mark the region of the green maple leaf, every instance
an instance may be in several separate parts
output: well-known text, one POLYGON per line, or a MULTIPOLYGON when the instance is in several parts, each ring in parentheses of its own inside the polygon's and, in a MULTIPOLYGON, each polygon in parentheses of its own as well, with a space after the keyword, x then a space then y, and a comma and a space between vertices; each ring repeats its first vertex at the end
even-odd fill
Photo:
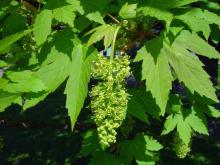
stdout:
POLYGON ((155 164, 155 158, 153 150, 154 151, 158 151, 162 149, 163 147, 159 142, 151 137, 148 136, 143 134, 137 134, 135 138, 131 140, 127 140, 121 143, 119 147, 120 157, 123 160, 128 164, 130 164, 130 160, 131 162, 134 157, 137 163, 138 164, 147 164, 145 165, 151 164, 155 164))
POLYGON ((49 1, 49 2, 45 7, 45 8, 49 8, 53 13, 52 17, 59 22, 62 22, 67 24, 71 26, 72 28, 74 25, 74 21, 76 16, 76 12, 80 12, 78 13, 83 14, 84 12, 79 0, 66 0, 62 1, 58 0, 51 0, 53 1, 49 1))
POLYGON ((68 24, 72 27, 74 26, 74 20, 76 16, 73 11, 73 9, 71 5, 67 5, 61 8, 57 8, 53 10, 53 18, 57 20, 58 22, 62 22, 68 24))
POLYGON ((129 93, 131 96, 128 103, 127 112, 136 118, 137 118, 142 121, 146 123, 149 123, 148 118, 148 114, 152 116, 153 118, 158 119, 159 119, 159 111, 160 111, 154 100, 149 92, 145 92, 147 91, 143 89, 131 89, 130 88, 129 93))
POLYGON ((138 61, 143 60, 142 69, 142 78, 143 80, 147 80, 146 83, 147 91, 151 92, 153 97, 156 99, 156 103, 157 103, 161 110, 161 114, 164 115, 168 99, 169 93, 171 88, 172 76, 169 64, 166 55, 166 50, 162 48, 163 46, 163 39, 162 37, 160 38, 156 38, 150 41, 139 51, 135 61, 138 61))
MULTIPOLYGON (((169 97, 169 92, 171 88, 172 77, 171 70, 170 65, 179 80, 183 82, 188 89, 194 94, 196 91, 200 96, 204 96, 217 102, 217 98, 215 94, 215 89, 214 89, 207 73, 204 71, 202 62, 198 58, 197 56, 193 55, 189 50, 203 54, 208 53, 204 55, 210 58, 219 58, 219 54, 216 50, 203 40, 194 33, 183 30, 171 44, 169 42, 166 37, 161 37, 155 38, 147 42, 144 47, 139 50, 137 55, 135 61, 143 61, 142 66, 142 79, 146 81, 146 85, 147 91, 150 91, 155 99, 157 104, 161 110, 161 114, 164 114, 169 97), (197 43, 197 45, 192 45, 191 43, 197 43), (190 43, 190 39, 195 40, 190 43)), ((164 134, 167 132, 172 131, 177 124, 179 131, 186 129, 188 134, 181 133, 182 138, 184 142, 189 142, 190 138, 191 127, 190 123, 186 124, 180 114, 179 116, 171 116, 167 119, 168 123, 166 129, 163 133, 164 134), (174 119, 180 122, 172 121, 174 119)), ((202 128, 192 127, 195 131, 206 134, 205 126, 202 128)), ((195 116, 191 117, 193 123, 196 119, 199 124, 199 120, 200 119, 195 116)))
POLYGON ((2 53, 9 47, 14 43, 31 32, 32 31, 31 29, 29 30, 22 31, 12 35, 8 36, 1 40, 0 41, 0 53, 2 53))
POLYGON ((47 88, 43 82, 35 75, 33 74, 35 73, 28 70, 24 71, 16 72, 12 71, 8 71, 5 73, 6 77, 10 80, 8 80, 1 78, 0 81, 1 81, 0 88, 1 89, 6 92, 13 93, 31 92, 35 92, 46 91, 47 89, 47 88))
POLYGON ((162 135, 168 134, 176 128, 179 135, 180 139, 182 139, 185 144, 189 144, 191 137, 192 130, 190 126, 185 120, 185 115, 184 111, 181 110, 181 106, 178 113, 171 113, 167 118, 164 124, 164 128, 162 132, 162 135))
POLYGON ((145 2, 146 5, 162 9, 170 9, 183 6, 189 4, 190 4, 201 0, 171 0, 164 2, 164 0, 149 0, 145 2))
POLYGON ((84 15, 90 20, 101 24, 105 24, 105 22, 103 18, 103 14, 107 11, 105 9, 108 5, 110 1, 108 0, 102 1, 104 0, 93 0, 87 1, 89 0, 82 0, 80 1, 84 11, 84 15))
POLYGON ((148 106, 149 105, 143 105, 147 102, 145 101, 143 101, 143 103, 141 99, 138 99, 142 97, 137 97, 137 95, 134 95, 132 94, 130 99, 129 100, 127 110, 128 113, 142 121, 149 124, 148 115, 146 114, 148 106))
POLYGON ((166 25, 168 31, 170 26, 170 25, 173 19, 174 18, 172 13, 167 10, 163 9, 160 9, 149 6, 145 6, 138 8, 138 12, 141 12, 143 15, 157 18, 158 20, 162 20, 166 22, 166 25))
POLYGON ((73 47, 76 46, 77 42, 78 42, 78 38, 74 36, 74 34, 71 29, 68 28, 58 33, 54 36, 54 41, 50 43, 45 43, 41 49, 40 53, 38 54, 39 62, 41 62, 39 70, 36 71, 36 76, 43 81, 44 84, 48 87, 48 91, 46 93, 42 93, 34 94, 28 93, 26 96, 26 101, 23 108, 26 109, 31 107, 35 105, 46 98, 47 95, 54 91, 68 78, 70 69, 69 70, 71 63, 71 58, 70 58, 72 51, 73 47))
POLYGON ((152 151, 158 151, 162 149, 163 147, 159 142, 151 137, 147 136, 144 136, 146 143, 147 143, 146 148, 147 150, 152 151))
POLYGON ((167 40, 167 38, 161 37, 153 39, 147 42, 145 46, 139 51, 135 61, 143 60, 142 67, 142 79, 147 80, 146 83, 147 91, 151 92, 161 110, 161 114, 164 114, 166 106, 168 99, 169 92, 171 88, 171 83, 172 79, 170 66, 172 66, 173 70, 176 74, 178 79, 184 83, 189 90, 193 93, 197 92, 202 96, 206 96, 214 101, 218 101, 217 100, 214 89, 207 73, 204 71, 202 62, 197 57, 192 55, 189 50, 203 54, 208 53, 204 55, 210 58, 219 58, 219 53, 212 47, 207 43, 200 38, 195 34, 184 30, 171 44, 167 40), (189 44, 193 42, 198 45, 189 44), (190 39, 195 40, 190 42, 190 39))
POLYGON ((4 109, 11 105, 14 101, 20 97, 20 94, 16 93, 10 93, 2 91, 0 91, 0 112, 4 111, 4 109))
POLYGON ((95 12, 91 12, 86 15, 86 16, 89 20, 94 21, 101 24, 105 24, 105 22, 102 15, 99 11, 93 11, 95 12))
POLYGON ((166 120, 164 124, 164 128, 162 132, 162 135, 168 134, 176 128, 179 135, 180 139, 182 139, 185 144, 189 144, 191 137, 192 130, 193 130, 201 134, 208 135, 208 131, 207 122, 204 114, 209 109, 203 110, 196 104, 194 105, 193 105, 191 109, 185 109, 181 108, 181 105, 178 105, 178 108, 176 110, 177 106, 173 105, 172 106, 171 108, 173 109, 175 107, 175 111, 172 111, 170 115, 166 118, 166 120))
POLYGON ((124 19, 129 19, 137 17, 136 16, 137 11, 136 13, 137 5, 138 4, 131 4, 125 3, 122 7, 120 11, 119 12, 119 16, 124 19))
POLYGON ((195 52, 199 55, 205 56, 209 58, 211 58, 220 59, 220 55, 218 51, 215 48, 208 44, 208 42, 199 37, 196 33, 192 32, 191 34, 189 31, 183 30, 177 38, 176 38, 175 42, 176 46, 177 44, 182 46, 180 47, 183 47, 187 49, 195 52))
POLYGON ((27 21, 25 17, 25 16, 21 15, 23 14, 17 13, 12 13, 10 14, 4 19, 4 23, 2 25, 2 32, 6 35, 10 35, 14 34, 18 32, 26 29, 26 21, 27 21), (16 27, 14 23, 16 22, 16 27))
POLYGON ((63 83, 68 76, 69 75, 70 59, 68 56, 60 52, 54 47, 52 47, 50 52, 49 53, 48 57, 44 62, 41 67, 36 73, 36 74, 44 83, 48 88, 48 92, 40 94, 40 95, 27 94, 26 99, 27 99, 25 103, 24 108, 25 109, 29 108, 35 105, 39 102, 46 98, 46 96, 50 93, 54 91, 59 87, 61 83, 63 83))
POLYGON ((207 10, 202 11, 204 10, 197 8, 195 8, 191 10, 182 15, 174 17, 177 19, 179 19, 181 20, 188 25, 190 29, 196 32, 202 32, 207 40, 210 34, 211 30, 209 25, 211 24, 215 24, 220 25, 220 20, 219 16, 214 13, 211 12, 207 10))
POLYGON ((208 128, 206 118, 200 110, 194 107, 193 108, 189 116, 187 116, 186 121, 190 126, 192 129, 201 134, 207 135, 209 134, 208 132, 208 128))
POLYGON ((104 43, 105 49, 109 47, 112 43, 116 29, 117 28, 113 26, 108 24, 103 24, 105 25, 101 25, 93 29, 86 34, 87 35, 92 33, 92 34, 89 39, 88 42, 88 46, 89 46, 103 39, 104 39, 104 43))
POLYGON ((8 66, 10 64, 8 64, 4 61, 0 60, 0 68, 2 68, 8 66))
POLYGON ((98 135, 96 130, 90 130, 86 132, 83 136, 83 140, 79 155, 77 156, 81 157, 85 157, 91 155, 95 154, 94 153, 102 151, 101 145, 99 143, 98 135))
MULTIPOLYGON (((210 106, 205 109, 204 110, 205 114, 206 112, 208 116, 209 114, 210 117, 219 118, 220 116, 220 111, 215 109, 214 107, 210 106)), ((203 107, 204 109, 204 106, 203 107)))
POLYGON ((13 11, 12 7, 10 5, 11 2, 9 1, 0 1, 0 20, 2 20, 6 15, 12 11, 13 11))
MULTIPOLYGON (((212 83, 209 78, 209 75, 204 71, 202 62, 199 60, 197 56, 193 56, 188 50, 190 46, 190 51, 191 50, 197 52, 205 48, 200 48, 197 46, 191 46, 187 42, 188 40, 183 41, 182 38, 186 37, 186 36, 191 34, 187 31, 183 31, 176 39, 172 44, 173 45, 166 44, 165 48, 166 48, 167 55, 169 62, 172 66, 179 80, 183 82, 186 86, 192 93, 196 92, 200 94, 201 96, 205 96, 208 98, 213 99, 211 100, 216 101, 218 100, 215 94, 215 90, 212 85, 212 83)), ((219 56, 216 54, 210 55, 212 54, 214 49, 211 49, 209 45, 204 43, 203 42, 203 46, 205 46, 208 50, 206 57, 207 56, 212 57, 219 56)), ((199 45, 201 43, 199 42, 198 42, 199 45)))
POLYGON ((166 119, 165 124, 164 122, 164 127, 162 132, 161 135, 165 135, 169 133, 175 129, 177 125, 178 121, 178 116, 174 114, 169 115, 166 119))
POLYGON ((192 93, 197 92, 202 96, 205 96, 215 101, 217 101, 216 95, 215 94, 215 90, 212 86, 212 84, 207 73, 202 69, 203 65, 196 56, 193 57, 187 50, 183 49, 177 46, 172 48, 173 55, 170 56, 170 60, 169 60, 175 71, 179 80, 183 82, 186 86, 192 93))
POLYGON ((47 38, 50 34, 51 32, 52 16, 52 11, 48 9, 43 9, 36 17, 34 25, 34 28, 33 32, 35 37, 36 43, 38 46, 43 44, 47 39, 47 38))
POLYGON ((67 94, 66 107, 68 108, 68 112, 70 116, 72 127, 74 127, 76 121, 80 111, 83 106, 85 97, 87 96, 88 88, 88 83, 90 79, 90 61, 86 61, 86 48, 80 44, 78 46, 74 47, 74 49, 72 53, 72 61, 70 67, 70 72, 65 91, 66 96, 67 94))
POLYGON ((187 122, 186 123, 182 114, 179 114, 178 117, 177 127, 177 131, 181 140, 186 144, 189 144, 191 139, 192 134, 192 130, 190 126, 187 122))

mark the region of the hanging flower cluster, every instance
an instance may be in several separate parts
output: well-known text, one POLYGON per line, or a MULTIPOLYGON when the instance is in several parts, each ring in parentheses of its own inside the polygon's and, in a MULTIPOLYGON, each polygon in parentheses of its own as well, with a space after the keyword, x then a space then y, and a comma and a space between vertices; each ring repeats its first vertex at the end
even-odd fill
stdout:
POLYGON ((130 72, 129 61, 128 56, 117 56, 111 61, 107 58, 99 54, 97 61, 93 64, 92 69, 92 76, 95 78, 100 79, 100 81, 97 85, 93 87, 90 93, 91 99, 91 107, 94 113, 93 118, 96 124, 99 137, 100 143, 104 148, 109 147, 111 144, 116 142, 116 137, 117 133, 116 131, 122 123, 126 116, 126 112, 129 95, 126 91, 125 84, 125 78, 129 76, 130 72))

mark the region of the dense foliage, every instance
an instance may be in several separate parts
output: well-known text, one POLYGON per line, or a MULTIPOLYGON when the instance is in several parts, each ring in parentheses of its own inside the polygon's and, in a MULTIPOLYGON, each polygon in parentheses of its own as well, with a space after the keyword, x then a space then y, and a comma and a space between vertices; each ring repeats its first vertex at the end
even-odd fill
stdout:
MULTIPOLYGON (((199 0, 147 0, 33 0, 5 0, 0 2, 0 113, 17 104, 23 112, 24 112, 46 99, 50 94, 65 87, 63 92, 66 96, 65 104, 70 118, 71 130, 75 133, 82 136, 81 148, 77 156, 79 159, 88 158, 87 163, 96 165, 138 164, 143 165, 153 164, 160 159, 160 152, 168 145, 162 139, 168 136, 177 157, 184 158, 191 152, 192 137, 199 135, 209 135, 207 119, 220 117, 220 112, 214 108, 218 100, 216 93, 216 88, 204 68, 200 57, 204 56, 207 60, 220 59, 220 55, 215 46, 220 40, 220 6, 217 1, 199 0), (147 128, 154 127, 155 121, 164 127, 156 133, 147 128), (83 120, 77 117, 83 112, 83 120)), ((4 140, 0 140, 0 150, 4 147, 4 140)))

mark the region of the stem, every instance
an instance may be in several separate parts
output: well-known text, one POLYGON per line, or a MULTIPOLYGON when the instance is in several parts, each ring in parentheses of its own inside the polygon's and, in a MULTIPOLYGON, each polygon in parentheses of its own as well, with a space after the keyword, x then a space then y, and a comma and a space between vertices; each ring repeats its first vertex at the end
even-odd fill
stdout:
POLYGON ((28 9, 32 10, 33 12, 37 12, 37 10, 34 6, 29 3, 25 1, 22 0, 20 1, 22 5, 26 7, 28 9))
POLYGON ((112 47, 110 57, 110 62, 112 63, 114 57, 115 45, 116 40, 117 36, 118 33, 120 28, 122 27, 120 26, 118 26, 115 31, 114 36, 112 43, 112 47))
POLYGON ((40 0, 40 1, 37 11, 38 9, 38 13, 41 9, 42 0, 40 0))
POLYGON ((115 18, 115 17, 110 14, 107 14, 110 18, 118 24, 121 24, 121 22, 115 18))

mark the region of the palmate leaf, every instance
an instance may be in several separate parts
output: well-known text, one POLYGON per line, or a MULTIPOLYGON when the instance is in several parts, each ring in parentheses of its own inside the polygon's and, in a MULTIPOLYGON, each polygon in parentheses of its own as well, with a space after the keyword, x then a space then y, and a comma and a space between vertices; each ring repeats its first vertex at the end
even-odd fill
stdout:
POLYGON ((208 131, 207 122, 205 118, 202 113, 192 108, 193 109, 187 110, 186 109, 179 111, 180 112, 174 114, 170 114, 167 118, 164 124, 164 128, 162 132, 162 135, 165 135, 169 133, 175 129, 176 127, 177 129, 177 131, 180 137, 180 139, 182 139, 185 144, 188 144, 190 142, 192 130, 193 130, 201 134, 208 135, 208 131), (188 111, 189 112, 184 112, 184 111, 188 111))
POLYGON ((61 8, 57 8, 53 10, 53 18, 59 22, 62 22, 68 24, 72 27, 74 26, 74 20, 76 16, 73 12, 73 9, 71 5, 67 5, 61 8))
MULTIPOLYGON (((220 111, 216 109, 215 108, 215 107, 207 105, 207 103, 202 102, 202 103, 200 102, 194 105, 194 109, 198 112, 201 112, 199 113, 201 116, 201 113, 207 114, 209 117, 218 118, 220 117, 220 111)), ((204 120, 204 116, 203 115, 201 119, 204 120)))
POLYGON ((0 91, 0 112, 4 111, 4 109, 11 105, 14 101, 20 97, 20 94, 16 93, 11 93, 0 91))
POLYGON ((166 23, 167 30, 169 30, 170 25, 173 19, 174 18, 172 13, 167 10, 163 9, 160 9, 149 6, 142 6, 144 7, 139 7, 138 10, 139 13, 140 11, 143 15, 157 18, 159 20, 165 21, 166 23))
POLYGON ((5 73, 6 77, 10 80, 8 80, 1 78, 0 81, 0 89, 6 92, 13 93, 33 92, 47 91, 47 88, 43 82, 35 75, 33 74, 35 73, 28 70, 26 70, 24 71, 16 72, 12 71, 8 71, 5 73))
POLYGON ((74 49, 72 53, 72 61, 70 67, 70 74, 67 83, 65 91, 66 96, 67 94, 66 107, 68 108, 68 112, 70 116, 72 127, 74 127, 76 121, 80 111, 83 106, 85 97, 87 96, 88 88, 88 83, 90 79, 90 61, 87 61, 86 56, 86 49, 83 45, 79 44, 78 46, 74 47, 74 49))
POLYGON ((76 16, 76 12, 78 12, 83 15, 84 11, 81 5, 79 0, 62 0, 64 1, 56 0, 50 0, 45 7, 45 8, 49 8, 53 13, 52 17, 59 22, 62 22, 67 24, 71 26, 72 28, 74 25, 74 21, 76 16))
MULTIPOLYGON (((177 112, 176 109, 174 113, 174 110, 166 119, 162 133, 162 135, 168 134, 176 128, 179 135, 180 139, 182 139, 185 144, 189 144, 192 134, 192 130, 193 130, 201 134, 208 135, 208 131, 207 122, 205 117, 203 113, 206 113, 201 108, 200 109, 196 103, 191 109, 184 109, 180 107, 182 106, 178 106, 179 108, 177 112)), ((174 106, 173 104, 172 109, 174 106)), ((208 110, 207 108, 206 111, 208 110)))
MULTIPOLYGON (((218 118, 220 117, 220 111, 215 109, 214 107, 210 106, 208 108, 204 110, 205 113, 211 117, 218 118)), ((203 106, 203 108, 204 108, 204 107, 203 106)))
POLYGON ((106 11, 105 9, 108 5, 110 1, 111 0, 88 0, 90 1, 86 0, 80 0, 82 6, 84 11, 84 15, 91 21, 93 21, 101 24, 105 24, 105 22, 103 18, 103 13, 104 15, 106 11))
POLYGON ((89 164, 94 165, 122 165, 123 163, 112 154, 110 154, 102 150, 101 145, 100 146, 99 141, 97 131, 92 129, 92 130, 87 131, 83 136, 83 140, 79 155, 78 153, 78 157, 82 158, 80 157, 92 156, 92 158, 89 164))
POLYGON ((26 109, 31 107, 35 105, 41 101, 46 98, 46 96, 52 92, 53 92, 66 80, 69 75, 69 69, 71 62, 71 57, 72 50, 75 45, 73 44, 79 40, 75 37, 73 31, 68 28, 54 35, 54 41, 51 43, 45 43, 41 49, 40 53, 38 54, 39 62, 42 62, 40 68, 35 73, 38 78, 41 79, 48 88, 48 92, 34 94, 28 93, 26 96, 26 101, 23 108, 26 109))
POLYGON ((47 39, 51 32, 51 28, 52 20, 54 19, 60 22, 62 22, 68 24, 73 27, 74 25, 74 20, 76 16, 76 12, 78 12, 83 15, 84 14, 89 20, 97 22, 101 24, 105 24, 103 17, 100 11, 101 8, 103 8, 108 5, 108 1, 101 1, 97 2, 97 0, 95 1, 88 1, 80 0, 82 1, 76 0, 68 0, 62 1, 58 0, 52 1, 54 0, 51 0, 47 2, 47 3, 36 17, 34 25, 34 34, 36 42, 38 46, 43 44, 47 39))
POLYGON ((4 52, 7 48, 17 41, 31 32, 33 30, 29 29, 31 30, 27 30, 20 32, 17 33, 6 37, 4 39, 0 40, 0 54, 4 52))
POLYGON ((98 135, 96 130, 88 130, 83 136, 82 146, 81 147, 80 151, 78 155, 80 157, 84 157, 95 154, 96 153, 102 151, 101 145, 99 143, 98 135))
POLYGON ((7 16, 4 20, 4 23, 1 25, 2 31, 5 35, 11 35, 24 30, 26 29, 26 25, 27 21, 25 17, 21 14, 16 12, 17 13, 12 13, 7 16), (15 27, 15 23, 16 21, 16 25, 15 27))
POLYGON ((35 37, 36 43, 38 46, 42 44, 46 41, 48 36, 49 36, 51 32, 52 16, 52 11, 48 9, 43 9, 36 17, 34 25, 34 29, 33 32, 35 37))
POLYGON ((191 139, 192 133, 192 129, 191 129, 189 124, 186 122, 185 121, 183 116, 181 113, 178 115, 177 130, 177 131, 181 140, 186 144, 189 144, 191 139))
POLYGON ((159 142, 151 137, 147 136, 145 136, 145 141, 147 142, 146 149, 150 151, 158 151, 162 149, 163 147, 159 142))
POLYGON ((87 35, 92 33, 92 34, 88 41, 88 46, 89 46, 103 39, 104 39, 104 45, 106 50, 111 44, 113 40, 115 31, 116 31, 116 28, 114 26, 107 24, 103 24, 105 25, 101 25, 93 29, 86 34, 87 35))
MULTIPOLYGON (((2 68, 8 66, 9 64, 4 61, 0 60, 0 68, 2 68)), ((0 75, 0 77, 1 77, 1 76, 0 75)))
POLYGON ((81 109, 83 105, 85 97, 87 96, 88 88, 88 84, 90 77, 90 65, 93 58, 97 53, 97 52, 89 50, 79 42, 77 38, 74 38, 74 35, 69 35, 69 39, 67 39, 66 33, 73 34, 67 28, 62 34, 55 37, 59 44, 55 41, 55 46, 52 47, 47 59, 45 60, 41 67, 36 73, 41 80, 48 86, 49 90, 48 92, 37 95, 30 94, 26 96, 26 101, 24 107, 26 109, 36 104, 40 101, 44 99, 47 95, 55 90, 62 83, 68 78, 66 86, 65 93, 67 95, 66 104, 73 128, 75 123, 81 109), (71 57, 68 56, 71 50, 71 57), (62 45, 65 46, 65 51, 62 46, 62 45), (66 42, 60 42, 64 40, 66 42), (73 47, 73 50, 70 49, 73 47))
POLYGON ((175 129, 176 127, 180 138, 185 144, 189 144, 191 137, 192 130, 190 126, 185 120, 183 116, 183 114, 181 110, 179 113, 169 115, 166 120, 164 124, 164 128, 162 132, 162 135, 165 135, 169 133, 175 129))
POLYGON ((220 59, 220 55, 215 48, 208 44, 208 42, 199 37, 196 33, 192 32, 191 34, 189 31, 185 30, 183 30, 178 37, 177 37, 175 41, 175 45, 181 45, 181 47, 183 47, 187 49, 195 52, 199 55, 205 56, 211 59, 211 58, 220 59))
POLYGON ((189 26, 189 28, 195 32, 199 32, 199 31, 203 32, 203 36, 204 35, 207 40, 209 36, 211 31, 210 26, 210 24, 215 24, 220 25, 220 20, 219 16, 214 13, 210 12, 207 10, 202 11, 204 10, 197 8, 195 8, 191 10, 182 15, 177 16, 174 18, 181 20, 189 26))
POLYGON ((212 84, 207 73, 204 71, 202 67, 203 65, 195 55, 194 57, 186 50, 181 48, 182 47, 177 47, 173 47, 172 52, 176 54, 170 55, 170 60, 169 60, 175 71, 179 80, 183 82, 186 86, 192 93, 197 92, 202 96, 205 96, 215 101, 217 101, 216 95, 215 94, 215 90, 212 86, 212 84))
MULTIPOLYGON (((166 44, 167 58, 168 56, 169 62, 172 66, 179 80, 183 82, 186 86, 192 93, 196 92, 200 94, 201 96, 205 96, 208 98, 213 99, 211 100, 216 101, 218 100, 215 94, 215 89, 214 89, 207 73, 204 71, 202 62, 197 58, 199 57, 194 56, 187 50, 188 48, 186 43, 184 44, 179 43, 179 39, 177 36, 177 38, 172 45, 173 46, 169 46, 169 44, 166 44)), ((180 38, 185 36, 185 31, 183 31, 179 36, 180 38)), ((197 49, 193 49, 198 47, 194 47, 193 46, 191 50, 197 52, 197 49)), ((213 52, 209 51, 207 52, 207 56, 212 53, 213 52)), ((208 48, 209 48, 208 44, 203 44, 208 48)))
POLYGON ((143 134, 137 134, 135 138, 131 140, 127 140, 122 142, 119 147, 120 158, 125 162, 127 162, 124 164, 130 164, 134 157, 137 163, 138 164, 142 164, 146 165, 155 164, 155 160, 154 151, 158 151, 162 149, 163 147, 159 142, 151 137, 148 136, 143 134))
POLYGON ((128 105, 127 112, 134 117, 144 122, 149 124, 148 115, 146 114, 147 110, 147 107, 149 106, 144 105, 146 106, 142 105, 146 103, 145 100, 143 103, 142 100, 139 99, 139 97, 137 97, 133 95, 132 94, 132 98, 129 100, 128 105))
POLYGON ((34 34, 36 42, 38 46, 43 44, 47 39, 48 36, 50 35, 51 31, 52 20, 54 19, 58 21, 58 22, 62 22, 68 24, 73 27, 74 26, 75 12, 78 12, 82 14, 84 13, 82 6, 80 5, 80 1, 76 0, 67 0, 63 1, 57 0, 50 0, 43 8, 39 14, 36 17, 34 25, 34 34))
POLYGON ((202 62, 198 58, 197 56, 193 56, 189 51, 190 50, 210 58, 219 58, 219 54, 216 50, 194 33, 189 32, 184 30, 176 38, 170 46, 170 44, 165 37, 161 36, 162 37, 155 38, 147 42, 146 45, 139 50, 137 55, 135 61, 139 61, 143 60, 142 67, 142 79, 146 81, 146 85, 147 91, 151 92, 161 110, 162 116, 165 112, 165 110, 168 99, 169 92, 171 88, 172 77, 170 65, 176 74, 178 79, 185 84, 188 89, 193 93, 197 92, 202 96, 212 99, 213 101, 217 101, 217 98, 215 94, 215 89, 214 89, 207 73, 204 71, 202 62))
POLYGON ((91 12, 86 15, 86 17, 90 20, 101 24, 105 24, 105 22, 102 15, 99 11, 94 11, 96 12, 91 12))
POLYGON ((130 88, 129 93, 131 96, 128 103, 127 112, 134 117, 144 122, 149 124, 148 117, 148 115, 151 115, 153 118, 158 119, 159 119, 159 113, 160 111, 154 100, 149 92, 145 92, 147 91, 144 89, 131 89, 130 88))
POLYGON ((34 94, 27 94, 26 97, 26 101, 23 108, 26 109, 31 107, 35 105, 46 98, 48 94, 56 90, 65 80, 68 76, 69 75, 70 59, 67 55, 60 52, 54 47, 52 47, 50 53, 49 51, 48 60, 49 60, 47 64, 47 60, 46 58, 45 63, 43 63, 40 69, 35 73, 44 83, 48 88, 48 91, 45 93, 41 93, 33 95, 34 94))
POLYGON ((170 9, 183 6, 188 4, 192 4, 191 3, 200 1, 202 0, 171 0, 164 2, 164 0, 149 0, 144 3, 145 5, 154 7, 162 9, 170 9))
POLYGON ((136 16, 137 10, 136 12, 137 7, 137 4, 131 4, 125 3, 122 7, 120 11, 119 12, 119 16, 124 19, 129 19, 137 17, 136 16))
POLYGON ((174 114, 169 115, 166 119, 165 124, 164 122, 164 127, 162 132, 161 135, 165 135, 169 133, 175 129, 177 125, 178 121, 178 116, 174 114))
POLYGON ((137 57, 136 57, 135 61, 138 61, 143 60, 142 69, 142 79, 147 81, 146 82, 146 87, 148 92, 149 90, 152 94, 152 95, 156 100, 157 105, 159 106, 161 110, 161 114, 164 115, 169 94, 169 92, 171 88, 172 76, 169 64, 167 59, 166 54, 167 53, 165 49, 163 49, 163 38, 155 38, 147 43, 138 53, 137 57))
POLYGON ((195 108, 194 106, 189 116, 187 116, 186 121, 190 126, 192 129, 201 134, 207 135, 209 134, 208 132, 208 128, 206 118, 200 110, 195 108))
MULTIPOLYGON (((184 114, 184 110, 183 112, 180 105, 177 112, 176 110, 175 113, 171 113, 166 119, 162 133, 162 135, 165 135, 169 133, 175 129, 176 128, 179 135, 180 139, 182 139, 185 144, 189 144, 191 137, 191 133, 192 131, 188 123, 186 122, 185 121, 184 114)), ((174 106, 170 107, 173 108, 173 107, 174 106)))
POLYGON ((0 20, 2 20, 6 15, 12 11, 13 11, 12 5, 11 7, 10 4, 12 2, 8 1, 0 1, 0 20))

